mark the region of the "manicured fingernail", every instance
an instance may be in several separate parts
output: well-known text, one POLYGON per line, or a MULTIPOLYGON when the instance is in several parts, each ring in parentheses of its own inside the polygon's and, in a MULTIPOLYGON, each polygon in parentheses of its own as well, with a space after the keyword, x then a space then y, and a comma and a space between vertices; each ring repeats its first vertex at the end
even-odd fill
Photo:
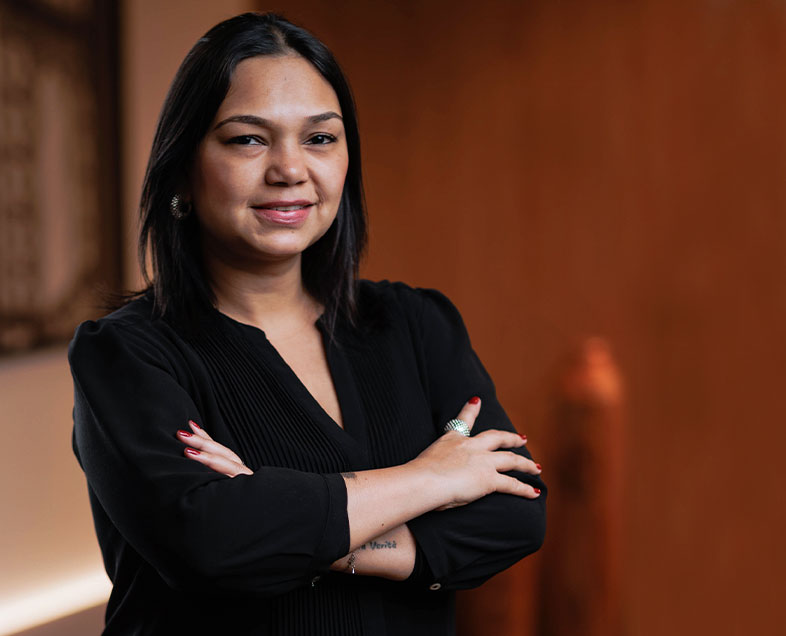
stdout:
POLYGON ((534 488, 534 491, 538 496, 541 492, 541 490, 537 488, 534 488))
POLYGON ((189 424, 195 428, 197 429, 201 429, 201 428, 197 423, 192 420, 189 420, 189 424))
POLYGON ((191 448, 185 448, 185 453, 189 455, 196 456, 200 455, 200 453, 198 450, 191 448))
POLYGON ((178 435, 185 437, 191 437, 194 435, 193 434, 184 430, 179 430, 177 431, 178 435))
POLYGON ((542 466, 540 464, 536 464, 536 468, 539 470, 542 470, 542 466))
POLYGON ((521 439, 526 442, 527 440, 527 435, 525 434, 520 434, 521 439))
POLYGON ((474 405, 479 403, 480 402, 480 398, 476 396, 472 396, 468 401, 468 403, 474 405))

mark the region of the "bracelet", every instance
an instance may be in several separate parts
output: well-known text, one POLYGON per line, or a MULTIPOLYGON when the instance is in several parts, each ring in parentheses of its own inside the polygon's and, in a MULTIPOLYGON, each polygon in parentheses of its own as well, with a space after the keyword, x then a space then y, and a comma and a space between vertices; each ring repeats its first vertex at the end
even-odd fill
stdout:
POLYGON ((353 575, 355 574, 355 569, 356 555, 354 551, 349 555, 346 567, 344 572, 348 572, 353 575))

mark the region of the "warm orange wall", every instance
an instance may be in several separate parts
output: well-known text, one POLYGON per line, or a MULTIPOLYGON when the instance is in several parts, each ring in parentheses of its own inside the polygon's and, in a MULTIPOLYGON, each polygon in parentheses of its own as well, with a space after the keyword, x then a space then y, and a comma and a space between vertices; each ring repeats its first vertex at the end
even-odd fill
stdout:
MULTIPOLYGON (((786 178, 786 4, 767 0, 511 1, 374 2, 291 0, 285 13, 311 28, 333 48, 352 80, 360 110, 373 238, 365 274, 442 288, 458 303, 512 418, 530 435, 535 453, 550 434, 543 423, 545 377, 563 351, 584 334, 602 334, 611 339, 628 387, 629 464, 626 505, 625 614, 630 634, 769 634, 786 623, 780 578, 786 564, 782 538, 786 533, 779 460, 786 437, 781 382, 786 379, 786 178)), ((517 633, 529 634, 528 615, 537 590, 515 577, 522 597, 517 633)))
MULTIPOLYGON (((780 578, 786 564, 782 538, 786 533, 779 461, 786 408, 779 386, 786 375, 786 214, 786 5, 774 0, 489 1, 406 1, 288 0, 285 11, 317 32, 337 53, 353 83, 360 109, 373 237, 365 274, 438 287, 450 295, 463 311, 476 346, 496 380, 503 402, 538 454, 552 433, 544 423, 546 377, 563 351, 583 334, 604 333, 613 343, 628 383, 629 467, 626 507, 625 612, 630 634, 774 634, 786 621, 780 578)), ((124 6, 126 214, 133 210, 157 111, 176 64, 197 35, 240 3, 127 1, 124 6)), ((2 430, 14 440, 2 472, 8 501, 19 511, 12 484, 67 474, 73 511, 87 509, 68 445, 70 387, 61 351, 2 365, 2 430)), ((95 542, 85 517, 64 522, 53 514, 65 499, 49 509, 32 509, 12 528, 15 537, 57 536, 62 547, 24 577, 35 577, 84 549, 96 566, 95 542), (76 551, 68 538, 77 527, 84 529, 76 551)), ((508 634, 529 634, 537 590, 537 559, 516 570, 492 611, 509 622, 508 634)), ((63 481, 43 498, 63 491, 63 481)))
POLYGON ((138 234, 138 207, 142 183, 158 116, 168 89, 176 71, 189 49, 214 24, 231 16, 253 8, 253 0, 165 0, 124 0, 121 4, 120 17, 122 120, 121 145, 124 170, 122 177, 124 194, 123 209, 125 282, 131 288, 138 288, 141 284, 136 252, 136 242, 138 234))

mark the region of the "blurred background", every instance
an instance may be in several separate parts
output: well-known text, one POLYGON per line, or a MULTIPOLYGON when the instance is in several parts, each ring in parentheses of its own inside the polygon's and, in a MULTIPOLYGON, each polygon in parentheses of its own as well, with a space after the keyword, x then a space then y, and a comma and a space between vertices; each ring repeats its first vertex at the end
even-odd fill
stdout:
POLYGON ((0 634, 98 634, 108 587, 93 531, 84 480, 70 449, 72 390, 66 359, 67 342, 77 322, 102 315, 100 290, 139 286, 135 252, 137 202, 158 111, 174 72, 191 45, 214 23, 245 10, 275 10, 310 29, 332 48, 352 83, 359 110, 372 239, 362 275, 441 289, 457 304, 513 422, 525 434, 550 486, 548 539, 541 552, 458 599, 460 635, 633 634, 783 634, 786 627, 784 476, 779 463, 786 437, 786 2, 779 0, 401 0, 292 0, 273 5, 252 0, 0 0, 0 618, 0 634))

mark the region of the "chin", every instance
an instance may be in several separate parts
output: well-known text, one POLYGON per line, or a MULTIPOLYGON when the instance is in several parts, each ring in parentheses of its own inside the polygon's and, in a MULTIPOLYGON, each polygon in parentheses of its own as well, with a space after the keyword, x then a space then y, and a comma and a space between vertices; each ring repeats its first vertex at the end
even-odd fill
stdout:
POLYGON ((288 244, 262 247, 256 250, 257 254, 265 255, 266 259, 283 260, 299 256, 308 248, 310 244, 299 242, 296 244, 288 244))

